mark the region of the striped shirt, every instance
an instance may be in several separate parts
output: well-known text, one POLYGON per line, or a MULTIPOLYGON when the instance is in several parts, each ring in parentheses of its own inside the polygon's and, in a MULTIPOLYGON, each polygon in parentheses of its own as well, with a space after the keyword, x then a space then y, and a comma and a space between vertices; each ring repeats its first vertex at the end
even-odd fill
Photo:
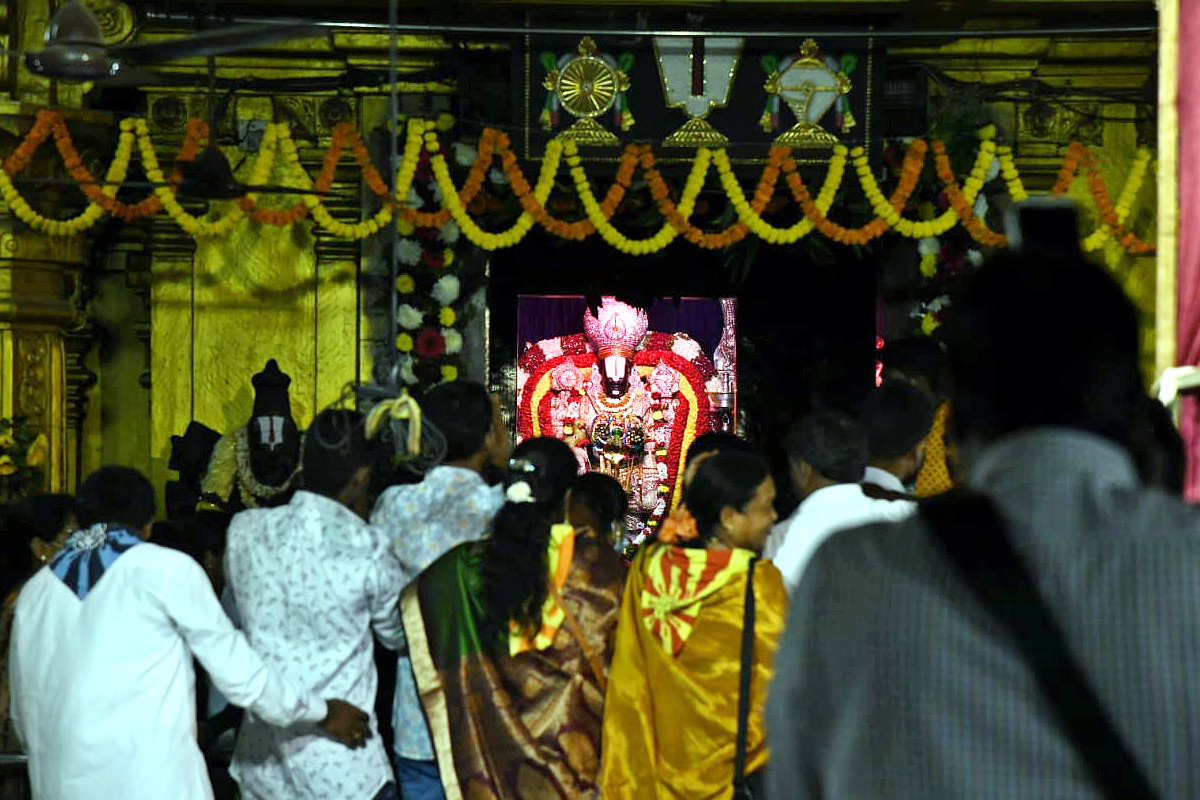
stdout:
MULTIPOLYGON (((1056 726, 1027 666, 937 551, 918 517, 898 525, 868 527, 836 534, 815 554, 793 599, 768 705, 770 797, 791 800, 952 800, 964 798, 1099 798, 1077 755, 1056 726)), ((1088 434, 1058 428, 1019 432, 982 451, 968 482, 995 501, 1008 521, 1014 544, 1031 566, 1040 589, 1111 718, 1164 798, 1200 798, 1200 510, 1156 490, 1139 488, 1132 463, 1122 449, 1088 434)))

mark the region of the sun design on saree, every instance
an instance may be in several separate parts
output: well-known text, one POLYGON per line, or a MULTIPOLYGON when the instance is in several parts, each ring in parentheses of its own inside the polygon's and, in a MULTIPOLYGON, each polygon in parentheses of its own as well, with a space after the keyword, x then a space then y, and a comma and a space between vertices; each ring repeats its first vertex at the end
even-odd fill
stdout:
POLYGON ((722 588, 735 576, 746 571, 752 554, 746 550, 709 550, 674 547, 658 547, 649 555, 640 599, 642 622, 668 653, 679 655, 696 624, 703 601, 722 588))

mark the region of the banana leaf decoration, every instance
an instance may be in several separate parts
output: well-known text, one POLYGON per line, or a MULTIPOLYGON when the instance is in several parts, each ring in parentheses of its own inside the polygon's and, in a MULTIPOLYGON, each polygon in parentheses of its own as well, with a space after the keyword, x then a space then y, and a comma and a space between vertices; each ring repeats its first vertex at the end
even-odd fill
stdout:
POLYGON ((547 90, 547 96, 544 107, 539 116, 539 122, 545 131, 551 131, 558 125, 560 117, 560 107, 557 95, 554 88, 558 78, 560 67, 569 56, 564 56, 560 59, 550 52, 542 52, 539 59, 546 73, 543 85, 547 90))
MULTIPOLYGON (((834 126, 843 134, 847 133, 856 126, 857 122, 851 110, 847 95, 842 95, 837 98, 834 107, 834 126)), ((849 79, 858 65, 858 57, 853 54, 844 54, 840 60, 828 56, 824 59, 826 64, 832 72, 843 74, 849 79)))

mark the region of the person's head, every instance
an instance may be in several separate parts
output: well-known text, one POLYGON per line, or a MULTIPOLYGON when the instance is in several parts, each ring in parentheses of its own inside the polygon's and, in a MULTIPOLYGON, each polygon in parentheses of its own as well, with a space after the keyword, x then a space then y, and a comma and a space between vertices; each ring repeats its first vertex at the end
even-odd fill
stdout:
POLYGON ((509 620, 536 627, 540 624, 540 611, 546 595, 546 552, 550 541, 551 526, 566 519, 565 498, 578 473, 578 463, 572 450, 560 440, 548 437, 526 439, 513 450, 504 482, 506 500, 493 520, 482 569, 484 592, 488 600, 489 630, 496 634, 506 631, 509 620))
POLYGON ((305 490, 336 500, 365 518, 369 510, 372 471, 385 457, 379 442, 367 440, 362 413, 353 410, 332 408, 321 411, 313 421, 306 436, 302 457, 302 485, 305 490))
POLYGON ((599 472, 589 472, 576 478, 570 487, 567 513, 570 522, 579 534, 590 532, 615 546, 622 540, 624 532, 624 519, 628 504, 628 494, 615 478, 599 472))
POLYGON ((1139 343, 1136 311, 1118 284, 1101 268, 1076 251, 1027 249, 1021 252, 1003 251, 993 256, 966 287, 946 324, 946 338, 953 379, 952 422, 959 443, 970 448, 1023 429, 1051 426, 1084 430, 1123 444, 1131 416, 1144 392, 1138 363, 1139 343))
POLYGON ((183 552, 190 556, 205 570, 216 594, 220 595, 224 585, 223 559, 229 515, 217 513, 206 513, 195 519, 158 521, 153 525, 151 539, 156 544, 183 552))
POLYGON ((719 451, 697 462, 691 481, 684 487, 682 501, 695 521, 698 538, 684 544, 700 547, 714 545, 745 548, 760 553, 771 527, 778 517, 774 508, 775 486, 767 462, 758 454, 736 451, 719 451))
POLYGON ((784 438, 783 445, 788 461, 789 475, 798 494, 803 498, 825 486, 843 483, 856 483, 861 481, 868 461, 868 447, 867 434, 860 422, 847 414, 833 409, 819 409, 809 413, 791 426, 784 438))
POLYGON ((950 376, 946 355, 941 345, 930 337, 920 337, 889 342, 880 353, 879 357, 883 365, 882 376, 883 380, 901 379, 911 381, 928 392, 938 401, 948 396, 950 392, 950 376))
POLYGON ((98 470, 85 480, 78 490, 75 499, 75 514, 80 527, 87 528, 97 524, 106 524, 124 527, 144 538, 150 534, 150 525, 156 513, 155 491, 149 480, 137 470, 122 466, 107 466, 98 470))
POLYGON ((754 452, 752 445, 744 439, 731 433, 719 431, 710 431, 696 437, 692 442, 685 455, 685 466, 689 465, 698 457, 707 453, 721 451, 754 452))
POLYGON ((35 569, 49 560, 59 548, 75 524, 73 496, 58 494, 38 494, 14 502, 0 509, 0 600, 18 586, 35 569))
POLYGON ((865 399, 860 408, 859 419, 866 433, 868 449, 868 464, 891 473, 905 483, 916 477, 923 463, 926 439, 931 429, 935 414, 933 402, 928 393, 906 380, 890 380, 873 390, 865 399))
POLYGON ((426 417, 444 436, 446 443, 444 462, 468 465, 478 470, 488 463, 494 463, 505 453, 501 445, 506 443, 508 437, 499 414, 499 404, 482 385, 468 381, 453 381, 434 386, 422 397, 421 406, 426 417))

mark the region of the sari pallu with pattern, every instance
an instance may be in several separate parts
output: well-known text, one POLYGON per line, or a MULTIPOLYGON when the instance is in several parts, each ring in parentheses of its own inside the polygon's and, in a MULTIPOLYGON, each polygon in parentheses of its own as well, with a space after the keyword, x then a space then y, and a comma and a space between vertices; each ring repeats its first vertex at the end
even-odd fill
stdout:
POLYGON ((559 594, 586 636, 587 652, 564 623, 553 632, 549 646, 511 655, 508 641, 485 642, 483 630, 486 609, 480 573, 484 542, 461 545, 434 563, 403 595, 401 606, 414 674, 431 733, 447 799, 545 800, 593 798, 597 790, 604 694, 589 664, 588 652, 608 670, 626 568, 611 547, 593 538, 577 537, 559 594))
MULTIPOLYGON (((733 795, 742 635, 750 551, 693 549, 661 544, 643 546, 632 563, 621 608, 603 726, 604 761, 600 781, 603 800, 727 800, 733 795)), ((755 613, 746 770, 751 775, 766 767, 768 759, 764 712, 775 652, 785 624, 787 597, 781 574, 769 561, 759 561, 754 574, 755 613)))

